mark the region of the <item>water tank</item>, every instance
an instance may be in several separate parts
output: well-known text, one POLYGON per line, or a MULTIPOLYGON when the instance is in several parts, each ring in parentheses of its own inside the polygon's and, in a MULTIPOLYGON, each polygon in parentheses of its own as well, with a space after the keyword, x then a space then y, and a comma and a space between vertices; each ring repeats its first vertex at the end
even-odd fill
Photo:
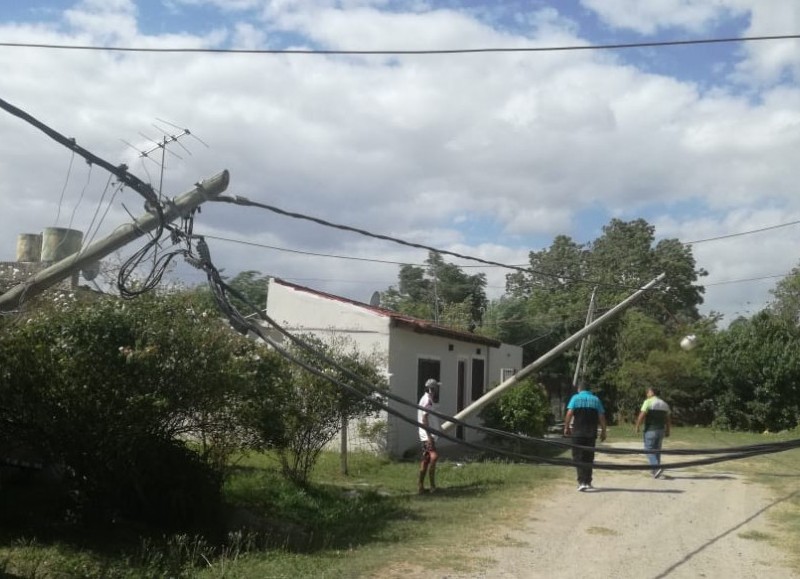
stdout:
POLYGON ((19 234, 17 241, 17 251, 16 253, 18 262, 38 262, 40 259, 42 247, 42 234, 19 234))
POLYGON ((79 251, 81 247, 83 233, 78 230, 63 228, 51 227, 44 230, 42 238, 41 261, 50 262, 56 262, 79 251))

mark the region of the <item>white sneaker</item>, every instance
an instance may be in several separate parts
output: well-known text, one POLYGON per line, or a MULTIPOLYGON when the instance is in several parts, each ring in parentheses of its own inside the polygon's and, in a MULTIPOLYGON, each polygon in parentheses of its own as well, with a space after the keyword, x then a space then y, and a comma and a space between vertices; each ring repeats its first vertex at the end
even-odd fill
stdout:
POLYGON ((653 477, 657 479, 660 478, 663 473, 663 468, 659 468, 653 473, 653 477))
POLYGON ((590 487, 587 485, 581 483, 581 484, 578 485, 577 489, 580 493, 581 492, 588 490, 590 487))

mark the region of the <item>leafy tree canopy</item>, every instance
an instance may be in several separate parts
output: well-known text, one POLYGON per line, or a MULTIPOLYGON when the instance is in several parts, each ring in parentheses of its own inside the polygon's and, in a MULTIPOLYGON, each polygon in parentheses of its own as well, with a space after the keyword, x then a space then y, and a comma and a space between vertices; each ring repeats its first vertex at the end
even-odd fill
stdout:
MULTIPOLYGON (((647 294, 638 304, 639 313, 656 325, 664 325, 670 335, 678 334, 699 321, 698 305, 702 303, 703 288, 695 282, 707 273, 697 266, 690 248, 675 239, 656 240, 654 227, 642 219, 627 221, 612 219, 602 230, 602 235, 592 242, 581 244, 564 235, 557 236, 550 247, 529 253, 529 271, 509 274, 506 279, 507 302, 494 309, 497 337, 504 340, 513 337, 515 343, 524 344, 526 363, 537 358, 580 329, 585 323, 591 295, 595 292, 596 318, 662 273, 667 275, 662 285, 647 294), (526 343, 519 334, 520 330, 531 332, 526 343), (526 316, 527 323, 521 323, 521 316, 526 316)), ((617 376, 626 355, 616 347, 623 322, 619 318, 607 322, 593 333, 588 351, 588 379, 595 389, 603 390, 613 409, 617 396, 616 387, 626 382, 617 376)), ((577 350, 568 352, 548 367, 553 379, 562 380, 573 372, 577 350)), ((542 376, 543 382, 548 383, 548 377, 542 376)), ((635 346, 642 351, 643 343, 635 346)))
POLYGON ((424 319, 428 319, 454 327, 473 331, 481 322, 488 302, 485 291, 486 285, 486 277, 483 273, 472 275, 466 274, 458 266, 445 262, 441 255, 435 252, 430 252, 424 268, 412 265, 401 266, 397 288, 392 286, 381 294, 381 302, 383 306, 401 313, 424 319))
POLYGON ((796 266, 786 277, 778 281, 775 288, 770 291, 774 298, 768 307, 771 311, 781 318, 789 322, 800 323, 800 267, 796 266))

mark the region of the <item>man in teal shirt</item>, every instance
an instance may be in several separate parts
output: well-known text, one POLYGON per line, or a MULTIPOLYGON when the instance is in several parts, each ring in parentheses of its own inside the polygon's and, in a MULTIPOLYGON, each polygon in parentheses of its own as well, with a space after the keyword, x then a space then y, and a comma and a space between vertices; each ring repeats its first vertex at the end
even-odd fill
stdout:
POLYGON ((598 397, 592 393, 586 384, 579 383, 577 393, 572 396, 567 406, 564 427, 564 436, 571 437, 574 445, 572 452, 573 460, 576 464, 578 491, 588 491, 593 490, 592 482, 593 478, 594 449, 598 435, 598 425, 600 429, 600 440, 605 441, 607 427, 604 406, 598 397))
MULTIPOLYGON (((669 405, 661 399, 657 388, 651 387, 647 389, 647 397, 642 406, 636 422, 636 432, 640 432, 640 427, 644 422, 644 450, 651 450, 660 451, 662 447, 664 438, 670 436, 671 424, 671 413, 669 405)), ((661 466, 661 453, 646 454, 652 469, 653 478, 659 478, 663 473, 661 466)))

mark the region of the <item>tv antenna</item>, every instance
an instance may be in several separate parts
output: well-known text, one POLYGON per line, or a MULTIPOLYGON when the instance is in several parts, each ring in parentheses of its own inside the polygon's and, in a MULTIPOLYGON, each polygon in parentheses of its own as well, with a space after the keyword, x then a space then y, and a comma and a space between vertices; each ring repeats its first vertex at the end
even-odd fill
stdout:
POLYGON ((162 195, 163 182, 166 165, 166 154, 169 153, 178 159, 184 158, 168 148, 172 144, 179 146, 186 154, 191 155, 191 151, 180 142, 181 138, 188 136, 192 137, 204 146, 208 148, 207 144, 195 135, 187 128, 180 127, 163 119, 157 118, 156 120, 162 124, 151 123, 154 128, 161 133, 161 137, 155 140, 142 132, 138 132, 140 136, 153 144, 147 149, 143 150, 122 139, 124 143, 139 153, 139 158, 145 160, 150 160, 157 164, 160 169, 159 182, 157 193, 160 199, 162 195), (153 153, 160 151, 160 162, 153 158, 153 153), (167 125, 178 132, 172 131, 166 128, 162 125, 167 125))

